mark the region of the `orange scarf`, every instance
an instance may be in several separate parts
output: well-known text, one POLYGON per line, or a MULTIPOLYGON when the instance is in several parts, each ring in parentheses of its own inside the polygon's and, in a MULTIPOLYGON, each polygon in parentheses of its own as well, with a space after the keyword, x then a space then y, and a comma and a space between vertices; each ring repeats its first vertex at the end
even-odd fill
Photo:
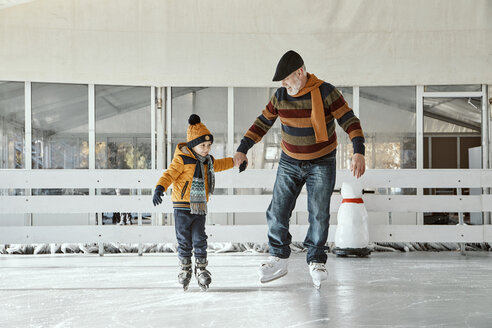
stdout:
POLYGON ((313 74, 307 74, 308 79, 305 86, 295 95, 292 97, 299 97, 308 93, 309 91, 311 94, 312 109, 311 116, 311 121, 314 130, 317 143, 328 141, 328 138, 326 124, 323 103, 319 87, 324 81, 320 80, 313 74))

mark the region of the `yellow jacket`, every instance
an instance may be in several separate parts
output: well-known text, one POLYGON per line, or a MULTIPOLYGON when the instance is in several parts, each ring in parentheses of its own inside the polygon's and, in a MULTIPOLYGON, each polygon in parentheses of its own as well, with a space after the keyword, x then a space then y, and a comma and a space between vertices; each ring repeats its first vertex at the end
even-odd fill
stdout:
MULTIPOLYGON (((172 195, 173 207, 176 208, 190 208, 190 191, 197 161, 197 160, 191 151, 186 145, 186 143, 181 143, 177 145, 171 165, 168 168, 163 174, 157 183, 165 189, 166 191, 172 183, 173 185, 172 195)), ((233 159, 230 157, 215 160, 212 156, 213 162, 214 172, 218 172, 233 168, 233 159)), ((205 185, 207 200, 208 202, 208 174, 206 173, 209 166, 205 164, 203 174, 205 178, 205 185)))

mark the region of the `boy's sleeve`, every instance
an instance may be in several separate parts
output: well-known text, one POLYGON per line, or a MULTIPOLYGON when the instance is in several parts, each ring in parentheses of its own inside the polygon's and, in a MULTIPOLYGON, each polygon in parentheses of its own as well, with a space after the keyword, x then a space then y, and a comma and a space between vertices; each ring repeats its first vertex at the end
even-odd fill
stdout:
POLYGON ((233 168, 234 167, 234 163, 232 158, 230 157, 226 157, 228 158, 217 159, 215 160, 214 158, 214 171, 217 172, 218 172, 233 168))
POLYGON ((184 167, 184 163, 182 158, 180 157, 182 156, 175 156, 171 164, 158 181, 156 186, 159 185, 163 187, 166 192, 169 187, 177 178, 183 171, 184 167))

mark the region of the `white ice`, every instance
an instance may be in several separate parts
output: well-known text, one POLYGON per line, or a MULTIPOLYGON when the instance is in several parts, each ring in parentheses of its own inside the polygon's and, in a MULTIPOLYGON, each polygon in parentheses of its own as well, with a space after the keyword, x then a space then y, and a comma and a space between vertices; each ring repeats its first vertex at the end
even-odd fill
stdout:
POLYGON ((0 327, 270 327, 492 327, 492 252, 469 252, 466 257, 457 252, 413 252, 409 253, 374 253, 367 259, 337 258, 330 254, 327 266, 330 275, 319 291, 313 287, 304 253, 292 255, 287 276, 269 284, 259 284, 256 272, 258 266, 267 255, 248 255, 233 253, 209 255, 209 262, 214 281, 208 292, 201 292, 193 280, 188 292, 183 292, 176 279, 178 270, 176 254, 146 254, 140 257, 134 254, 100 256, 96 255, 0 255, 0 327))

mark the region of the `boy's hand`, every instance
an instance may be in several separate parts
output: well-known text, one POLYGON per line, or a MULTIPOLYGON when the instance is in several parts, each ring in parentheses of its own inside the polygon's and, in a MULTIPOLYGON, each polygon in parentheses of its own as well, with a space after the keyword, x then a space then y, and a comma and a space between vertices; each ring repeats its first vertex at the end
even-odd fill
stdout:
POLYGON ((164 194, 164 189, 162 186, 158 185, 155 190, 153 198, 153 202, 154 206, 156 206, 162 203, 162 196, 166 194, 164 194))
POLYGON ((239 173, 243 172, 246 168, 248 163, 246 162, 248 161, 244 161, 244 163, 243 161, 239 167, 239 173))

